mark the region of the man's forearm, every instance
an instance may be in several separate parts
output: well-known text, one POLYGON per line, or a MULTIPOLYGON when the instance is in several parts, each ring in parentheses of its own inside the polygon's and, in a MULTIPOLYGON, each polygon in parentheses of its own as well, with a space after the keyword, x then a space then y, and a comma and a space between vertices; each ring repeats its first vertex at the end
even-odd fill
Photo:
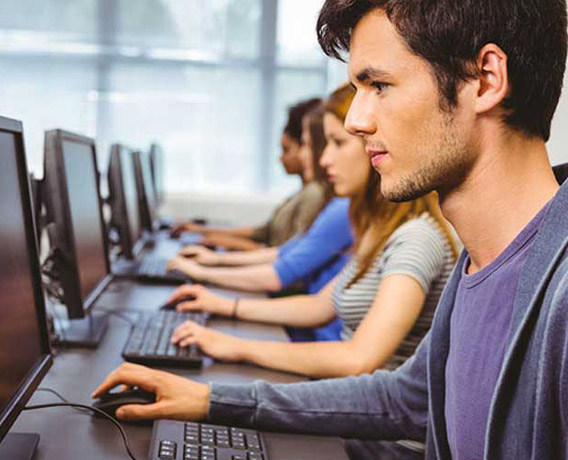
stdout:
POLYGON ((212 384, 211 389, 210 403, 208 417, 210 421, 252 427, 263 430, 284 431, 362 439, 411 439, 423 441, 425 437, 428 406, 425 365, 416 363, 410 368, 406 367, 402 372, 378 371, 371 375, 293 384, 273 384, 258 382, 248 385, 232 385, 212 384))

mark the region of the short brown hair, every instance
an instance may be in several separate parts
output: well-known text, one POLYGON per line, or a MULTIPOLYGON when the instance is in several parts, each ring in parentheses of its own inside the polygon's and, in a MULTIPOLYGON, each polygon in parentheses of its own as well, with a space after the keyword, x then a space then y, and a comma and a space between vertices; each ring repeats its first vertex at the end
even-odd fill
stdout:
POLYGON ((352 31, 363 16, 377 8, 384 11, 412 52, 427 61, 433 70, 441 96, 442 107, 449 110, 457 105, 458 84, 476 75, 475 62, 478 53, 485 44, 495 43, 508 55, 508 72, 512 90, 504 101, 505 121, 508 125, 532 137, 540 137, 545 141, 549 139, 551 123, 561 92, 567 52, 567 8, 564 0, 326 0, 318 17, 317 30, 319 43, 326 54, 341 59, 341 51, 348 51, 352 31))

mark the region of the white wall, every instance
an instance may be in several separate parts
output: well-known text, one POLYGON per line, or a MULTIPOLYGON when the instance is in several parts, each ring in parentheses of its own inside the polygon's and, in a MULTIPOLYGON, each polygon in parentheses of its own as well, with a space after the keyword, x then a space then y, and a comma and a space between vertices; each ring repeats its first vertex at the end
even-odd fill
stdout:
POLYGON ((185 220, 193 218, 206 218, 217 223, 242 226, 257 225, 265 222, 270 216, 275 206, 281 202, 283 197, 274 195, 244 194, 233 194, 229 195, 223 194, 201 194, 195 193, 181 194, 168 194, 161 212, 162 215, 181 220, 185 220))
POLYGON ((554 165, 568 162, 568 75, 565 75, 563 94, 561 98, 553 121, 552 128, 551 137, 547 145, 551 162, 554 165))

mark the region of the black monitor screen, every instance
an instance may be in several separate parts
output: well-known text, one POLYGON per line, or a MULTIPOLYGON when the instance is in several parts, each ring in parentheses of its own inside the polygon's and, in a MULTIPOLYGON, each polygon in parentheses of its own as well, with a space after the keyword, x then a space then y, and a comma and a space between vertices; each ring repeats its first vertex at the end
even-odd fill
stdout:
POLYGON ((18 392, 23 384, 45 356, 38 321, 32 271, 30 264, 28 241, 26 237, 26 224, 20 195, 19 180, 15 151, 17 147, 15 134, 0 131, 0 197, 0 262, 0 420, 2 420, 8 405, 18 392))
POLYGON ((147 202, 150 219, 152 224, 156 223, 157 217, 157 199, 155 195, 155 191, 152 182, 152 175, 150 158, 150 154, 145 152, 140 152, 140 156, 142 173, 142 177, 145 197, 147 202))
POLYGON ((92 155, 92 147, 86 144, 63 140, 63 152, 74 238, 81 290, 81 296, 84 301, 96 286, 107 276, 105 249, 103 237, 103 226, 100 215, 98 191, 96 185, 98 179, 92 155))
POLYGON ((121 153, 121 165, 126 207, 128 215, 129 229, 130 238, 133 245, 139 239, 141 232, 140 214, 138 196, 136 185, 134 162, 134 157, 132 152, 122 148, 121 153))

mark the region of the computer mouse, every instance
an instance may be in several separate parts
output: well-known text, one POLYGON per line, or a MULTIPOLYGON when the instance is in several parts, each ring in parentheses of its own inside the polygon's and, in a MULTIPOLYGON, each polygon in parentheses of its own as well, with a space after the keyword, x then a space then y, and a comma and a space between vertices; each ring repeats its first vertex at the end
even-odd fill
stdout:
POLYGON ((191 301, 196 299, 196 296, 191 295, 187 295, 173 301, 165 303, 165 304, 160 307, 161 310, 174 310, 180 302, 181 303, 187 301, 191 301))
POLYGON ((116 417, 116 410, 122 406, 134 404, 138 405, 143 404, 143 405, 155 403, 156 401, 156 394, 137 388, 127 390, 118 392, 109 392, 101 395, 91 406, 100 410, 113 417, 116 417))

